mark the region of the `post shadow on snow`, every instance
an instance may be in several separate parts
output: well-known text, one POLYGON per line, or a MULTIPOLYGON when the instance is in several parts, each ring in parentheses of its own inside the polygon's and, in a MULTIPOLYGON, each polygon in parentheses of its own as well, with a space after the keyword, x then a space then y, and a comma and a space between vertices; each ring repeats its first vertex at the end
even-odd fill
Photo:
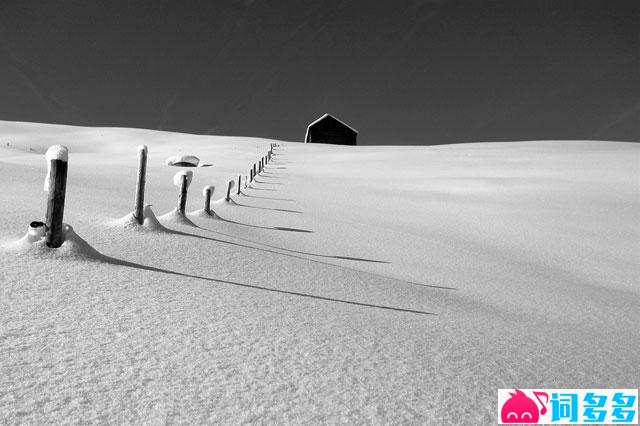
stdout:
POLYGON ((272 229, 280 230, 284 231, 295 232, 309 233, 313 233, 313 231, 295 228, 283 227, 273 227, 272 229))
POLYGON ((275 179, 288 179, 288 177, 270 172, 265 169, 264 169, 260 176, 264 178, 275 179))
MULTIPOLYGON (((337 267, 341 267, 341 266, 308 258, 257 247, 251 246, 230 241, 221 240, 216 238, 206 237, 201 235, 193 234, 168 228, 165 227, 165 232, 178 235, 208 240, 256 250, 290 257, 323 264, 337 267)), ((192 226, 209 232, 216 233, 234 238, 241 239, 254 244, 259 244, 279 250, 286 251, 292 253, 304 254, 319 257, 340 259, 358 261, 377 263, 388 263, 390 262, 343 256, 336 256, 316 254, 292 250, 266 244, 256 243, 239 237, 235 237, 227 234, 214 231, 193 224, 192 226)), ((297 230, 294 228, 289 228, 289 230, 294 230, 293 232, 311 232, 313 231, 297 230)), ((220 218, 221 220, 232 223, 235 222, 220 218)), ((250 227, 255 225, 246 225, 250 227)))
POLYGON ((232 204, 238 206, 242 207, 258 209, 265 210, 278 211, 291 213, 302 214, 303 212, 301 211, 285 209, 275 208, 269 208, 265 207, 253 206, 242 204, 232 200, 232 204))
MULTIPOLYGON (((253 244, 257 244, 288 252, 313 256, 318 257, 365 262, 385 264, 390 264, 391 262, 356 257, 332 255, 326 255, 294 250, 257 242, 239 237, 201 227, 196 225, 197 227, 206 231, 245 241, 253 244)), ((262 227, 255 225, 245 225, 248 226, 269 229, 275 229, 296 232, 304 232, 313 233, 313 231, 302 230, 294 228, 275 227, 271 228, 262 227)), ((236 224, 244 225, 244 224, 221 218, 223 221, 236 224)), ((315 260, 294 256, 297 258, 314 261, 315 260)), ((258 250, 265 250, 256 247, 252 247, 258 250)), ((326 263, 327 265, 336 266, 340 266, 326 263)), ((275 252, 280 254, 287 255, 284 253, 275 252)), ((238 244, 236 243, 228 242, 232 244, 238 244)))
POLYGON ((241 194, 247 197, 254 198, 270 200, 279 201, 291 202, 295 202, 297 200, 291 199, 280 198, 272 197, 265 197, 247 194, 242 191, 241 190, 241 194))
MULTIPOLYGON (((287 253, 280 252, 271 250, 213 238, 206 237, 198 235, 165 228, 166 232, 184 236, 188 236, 196 238, 206 239, 211 241, 223 243, 270 253, 294 258, 304 260, 311 262, 367 274, 384 279, 389 279, 416 286, 438 289, 449 290, 457 290, 457 288, 451 287, 419 283, 390 277, 341 265, 336 265, 331 263, 287 253)), ((293 250, 257 242, 251 240, 204 228, 194 224, 193 226, 206 231, 252 243, 292 253, 304 254, 319 257, 359 261, 377 263, 391 263, 391 262, 343 256, 336 256, 316 254, 293 250)))
POLYGON ((100 260, 111 264, 129 267, 148 271, 164 273, 187 278, 199 279, 212 282, 271 292, 332 302, 345 304, 393 311, 426 315, 436 315, 435 313, 389 306, 364 303, 322 296, 292 291, 278 289, 250 284, 212 278, 189 274, 177 272, 165 269, 143 265, 119 259, 104 255, 100 255, 100 260))
MULTIPOLYGON (((313 231, 309 230, 293 228, 281 227, 271 227, 255 225, 247 224, 223 218, 218 215, 219 220, 225 222, 243 226, 262 229, 273 230, 277 230, 293 232, 306 233, 313 233, 313 231)), ((205 228, 199 227, 200 229, 209 230, 205 228)))
POLYGON ((284 185, 284 183, 278 182, 269 182, 261 181, 257 179, 254 178, 253 182, 264 184, 273 185, 284 185))
MULTIPOLYGON (((283 253, 275 252, 283 255, 306 260, 322 264, 350 270, 357 272, 369 274, 380 278, 396 280, 404 283, 422 287, 447 290, 458 290, 457 288, 453 287, 420 283, 394 278, 388 277, 370 272, 344 266, 334 264, 317 260, 283 253)), ((238 239, 243 241, 293 253, 303 254, 320 257, 363 261, 368 262, 389 264, 392 262, 357 258, 353 257, 339 256, 322 255, 287 249, 263 243, 256 242, 251 240, 217 231, 215 231, 205 228, 200 228, 213 233, 238 239)), ((260 248, 252 247, 258 250, 262 250, 260 248)), ((268 252, 272 252, 269 249, 268 252)))
POLYGON ((256 188, 249 186, 248 189, 258 190, 265 191, 276 191, 276 189, 259 188, 256 188))

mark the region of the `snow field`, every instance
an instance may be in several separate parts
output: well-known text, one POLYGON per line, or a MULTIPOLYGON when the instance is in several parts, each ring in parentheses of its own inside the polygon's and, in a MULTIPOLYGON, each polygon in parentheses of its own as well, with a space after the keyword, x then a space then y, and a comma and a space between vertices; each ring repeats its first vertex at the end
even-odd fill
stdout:
POLYGON ((498 387, 637 388, 639 283, 637 210, 640 205, 640 150, 631 143, 569 141, 471 144, 427 147, 343 147, 279 142, 271 163, 240 196, 214 201, 215 219, 201 214, 200 188, 210 184, 222 188, 275 141, 186 135, 130 129, 82 128, 1 122, 0 136, 16 149, 0 149, 0 226, 2 242, 0 261, 0 420, 6 424, 123 423, 258 423, 495 424, 498 387), (40 184, 46 172, 45 150, 54 143, 69 146, 69 168, 65 217, 69 239, 53 254, 19 242, 31 220, 42 218, 46 207, 40 184), (176 170, 163 161, 180 150, 197 155, 214 166, 194 169, 186 217, 175 213, 178 191, 171 181, 176 170), (138 145, 149 145, 145 221, 139 226, 132 217, 138 145))

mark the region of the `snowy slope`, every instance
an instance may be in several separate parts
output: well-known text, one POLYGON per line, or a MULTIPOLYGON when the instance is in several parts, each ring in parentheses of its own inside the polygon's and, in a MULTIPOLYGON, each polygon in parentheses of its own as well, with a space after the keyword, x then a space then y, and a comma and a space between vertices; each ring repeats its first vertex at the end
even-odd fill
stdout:
POLYGON ((608 388, 638 387, 640 240, 637 211, 640 207, 640 146, 629 143, 568 141, 469 144, 431 147, 346 147, 288 143, 263 139, 200 136, 132 129, 70 127, 0 121, 0 282, 0 423, 241 423, 337 423, 490 424, 496 421, 498 387, 608 388), (43 153, 49 145, 60 143, 70 147, 65 222, 74 227, 65 246, 54 253, 17 243, 26 233, 28 222, 44 217, 46 194, 41 190, 47 168, 43 153), (136 229, 125 216, 132 212, 139 144, 150 146, 146 200, 162 223, 136 229), (179 194, 171 179, 179 169, 164 164, 171 155, 194 155, 210 167, 195 168, 187 205, 190 223, 174 216, 179 194), (273 161, 252 187, 224 202, 227 180, 246 174, 273 142, 280 143, 273 161), (202 215, 202 187, 215 185, 213 209, 221 219, 202 215))

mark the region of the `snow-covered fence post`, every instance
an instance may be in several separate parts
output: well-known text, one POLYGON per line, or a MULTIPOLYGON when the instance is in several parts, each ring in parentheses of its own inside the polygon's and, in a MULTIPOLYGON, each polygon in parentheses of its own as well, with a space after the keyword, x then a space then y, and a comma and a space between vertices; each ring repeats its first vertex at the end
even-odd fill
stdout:
POLYGON ((253 165, 253 177, 255 180, 256 173, 256 169, 257 167, 255 162, 253 165))
POLYGON ((142 145, 138 147, 138 171, 136 189, 136 195, 134 211, 134 217, 139 224, 143 224, 144 219, 143 215, 144 201, 144 196, 146 177, 146 173, 147 155, 148 149, 146 145, 142 145))
POLYGON ((187 191, 192 179, 193 173, 192 171, 180 171, 174 175, 173 181, 176 186, 180 187, 179 202, 178 210, 181 214, 185 214, 187 198, 187 191))
POLYGON ((185 214, 187 197, 188 183, 188 179, 186 175, 183 175, 181 181, 181 189, 179 201, 179 211, 183 214, 185 214))
POLYGON ((63 242, 63 220, 66 186, 68 163, 68 151, 67 147, 60 145, 54 145, 47 150, 45 157, 49 164, 49 169, 47 177, 45 181, 45 189, 48 193, 46 219, 46 246, 53 248, 57 248, 61 246, 63 242))
POLYGON ((248 186, 248 176, 245 175, 244 188, 246 189, 248 186))
POLYGON ((205 186, 203 190, 203 196, 205 197, 204 212, 208 214, 212 213, 211 212, 210 205, 211 198, 215 188, 214 186, 208 185, 210 186, 205 186))
POLYGON ((242 194, 241 193, 241 175, 238 176, 237 194, 238 195, 242 194))
POLYGON ((228 182, 228 186, 226 198, 225 198, 228 203, 230 200, 230 195, 231 191, 235 185, 235 183, 233 180, 229 180, 228 182))

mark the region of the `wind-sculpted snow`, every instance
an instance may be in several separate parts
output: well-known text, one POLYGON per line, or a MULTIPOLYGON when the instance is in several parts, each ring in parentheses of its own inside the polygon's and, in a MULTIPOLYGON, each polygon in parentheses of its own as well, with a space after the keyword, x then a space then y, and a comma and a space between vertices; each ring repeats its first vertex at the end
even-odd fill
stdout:
POLYGON ((61 247, 54 249, 47 247, 44 235, 40 236, 29 232, 20 239, 16 241, 5 244, 3 248, 6 256, 22 255, 33 256, 34 268, 38 268, 39 258, 52 258, 62 260, 66 259, 70 260, 77 259, 99 259, 100 255, 94 248, 77 234, 71 226, 64 223, 62 233, 64 242, 61 247))
POLYGON ((165 232, 167 231, 158 220, 150 206, 152 205, 145 205, 143 211, 143 223, 139 224, 135 217, 133 212, 126 215, 119 219, 107 222, 109 226, 117 227, 139 231, 144 231, 165 232))
POLYGON ((165 161, 168 166, 180 166, 184 167, 186 166, 193 167, 197 167, 201 161, 198 157, 191 155, 176 155, 168 158, 165 161))
POLYGON ((274 141, 237 138, 199 137, 129 129, 91 129, 11 123, 4 128, 23 145, 0 149, 0 424, 63 424, 67 423, 172 424, 268 423, 273 424, 496 424, 498 388, 633 388, 640 380, 637 365, 640 268, 637 261, 639 148, 628 143, 568 141, 477 144, 431 147, 345 147, 282 143, 256 182, 224 202, 228 181, 247 169, 274 141), (24 235, 31 220, 42 220, 46 207, 40 183, 46 173, 45 146, 35 155, 27 149, 43 140, 56 144, 70 140, 69 170, 64 221, 68 224, 62 248, 52 250, 24 235), (173 152, 194 152, 216 160, 216 167, 194 168, 185 216, 176 211, 178 191, 171 181, 175 171, 162 161, 173 152), (147 192, 142 226, 132 217, 137 171, 137 145, 148 145, 147 192), (224 189, 215 202, 216 220, 203 213, 201 189, 208 184, 224 189))

